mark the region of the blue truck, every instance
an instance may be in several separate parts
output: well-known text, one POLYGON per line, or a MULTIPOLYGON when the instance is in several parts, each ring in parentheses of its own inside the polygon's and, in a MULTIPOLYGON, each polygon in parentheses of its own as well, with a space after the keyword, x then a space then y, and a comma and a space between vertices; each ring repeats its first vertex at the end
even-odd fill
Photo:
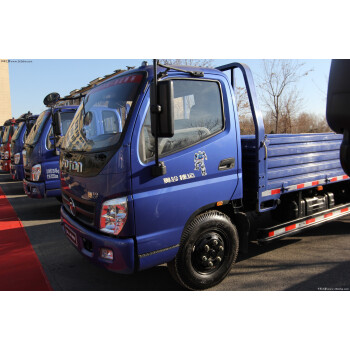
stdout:
POLYGON ((0 164, 0 170, 4 171, 5 172, 10 172, 11 147, 11 140, 13 135, 17 128, 16 119, 12 118, 13 119, 6 120, 3 126, 3 132, 1 140, 0 155, 1 155, 0 164))
POLYGON ((38 116, 39 115, 33 115, 29 112, 22 115, 16 119, 16 123, 18 126, 12 137, 11 142, 11 158, 10 173, 13 180, 23 181, 24 177, 24 173, 22 152, 23 150, 25 140, 28 135, 38 116))
POLYGON ((78 251, 93 262, 111 271, 128 274, 166 263, 173 278, 187 289, 197 290, 209 288, 221 282, 231 270, 239 252, 247 252, 249 240, 263 244, 348 214, 350 209, 349 178, 342 170, 339 159, 341 136, 332 133, 312 134, 265 134, 262 113, 259 109, 252 75, 248 65, 234 63, 212 69, 206 68, 165 66, 155 60, 151 66, 143 65, 104 82, 89 91, 80 105, 62 143, 60 157, 60 169, 62 196, 61 221, 65 234, 78 251), (235 99, 234 73, 238 70, 242 72, 248 95, 255 127, 255 135, 241 135, 235 99))
POLYGON ((54 109, 48 109, 42 112, 37 119, 25 141, 24 147, 22 153, 24 168, 24 174, 23 185, 25 193, 32 198, 38 198, 55 197, 59 200, 61 195, 59 172, 59 159, 58 150, 55 146, 55 141, 53 133, 52 120, 53 113, 60 111, 62 116, 61 125, 63 136, 68 128, 72 120, 77 109, 77 106, 62 106, 54 109))

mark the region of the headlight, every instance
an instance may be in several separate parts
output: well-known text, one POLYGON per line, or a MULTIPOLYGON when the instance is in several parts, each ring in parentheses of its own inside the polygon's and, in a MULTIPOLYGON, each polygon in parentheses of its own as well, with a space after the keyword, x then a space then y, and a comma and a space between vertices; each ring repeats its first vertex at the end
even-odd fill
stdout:
POLYGON ((25 167, 26 163, 26 150, 22 150, 22 154, 23 164, 25 167))
POLYGON ((34 181, 39 181, 39 180, 41 173, 41 164, 37 164, 32 167, 31 174, 31 180, 34 181))
POLYGON ((5 151, 4 154, 4 159, 7 159, 5 160, 9 159, 9 151, 5 151))
POLYGON ((124 226, 127 219, 127 197, 121 197, 121 198, 110 200, 103 203, 101 212, 100 223, 100 230, 103 232, 115 235, 116 236, 119 234, 124 226))
POLYGON ((19 164, 20 160, 20 153, 16 153, 14 156, 14 162, 15 164, 19 164))

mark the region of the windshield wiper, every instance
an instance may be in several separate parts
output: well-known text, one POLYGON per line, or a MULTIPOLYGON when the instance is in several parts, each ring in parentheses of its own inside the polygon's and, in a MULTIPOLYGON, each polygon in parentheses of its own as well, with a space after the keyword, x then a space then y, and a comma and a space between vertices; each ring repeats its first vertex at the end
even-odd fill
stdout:
POLYGON ((170 70, 173 70, 185 73, 187 73, 195 77, 204 77, 204 73, 201 71, 193 71, 185 70, 175 67, 168 66, 157 62, 157 65, 167 69, 163 72, 160 72, 158 75, 158 79, 163 78, 161 77, 167 76, 167 72, 170 70))

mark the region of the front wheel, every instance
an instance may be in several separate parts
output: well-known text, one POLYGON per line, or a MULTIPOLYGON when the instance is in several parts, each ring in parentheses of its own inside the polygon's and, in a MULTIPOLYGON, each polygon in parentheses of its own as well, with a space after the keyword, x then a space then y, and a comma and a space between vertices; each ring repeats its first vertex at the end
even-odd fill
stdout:
POLYGON ((218 211, 210 211, 205 213, 198 215, 186 228, 181 239, 179 250, 174 260, 168 263, 169 271, 178 282, 188 289, 197 290, 206 289, 214 286, 221 282, 228 274, 237 258, 239 246, 239 241, 237 229, 226 215, 218 211))

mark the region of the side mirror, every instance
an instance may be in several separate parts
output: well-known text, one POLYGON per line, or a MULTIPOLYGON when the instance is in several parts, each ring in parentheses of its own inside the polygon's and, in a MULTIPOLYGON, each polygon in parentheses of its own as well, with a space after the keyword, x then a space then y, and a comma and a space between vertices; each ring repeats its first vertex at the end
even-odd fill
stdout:
POLYGON ((340 160, 344 171, 350 176, 350 60, 342 60, 332 60, 329 79, 327 98, 327 106, 326 113, 327 121, 331 129, 337 133, 341 133, 344 134, 340 150, 340 160))
POLYGON ((49 107, 53 107, 60 99, 60 95, 58 93, 54 92, 49 94, 44 98, 43 102, 45 106, 49 107))
MULTIPOLYGON (((164 137, 172 137, 174 134, 174 88, 172 80, 166 80, 158 82, 157 87, 158 88, 157 95, 157 103, 160 107, 160 112, 152 110, 152 108, 158 108, 155 106, 151 106, 151 130, 153 136, 164 137), (157 116, 159 121, 158 130, 157 129, 157 116)), ((155 100, 151 96, 151 101, 155 100)), ((154 93, 151 90, 151 95, 154 93)))
POLYGON ((60 111, 59 113, 58 111, 54 113, 52 117, 52 122, 53 132, 55 136, 61 136, 62 132, 61 127, 61 118, 60 111))

